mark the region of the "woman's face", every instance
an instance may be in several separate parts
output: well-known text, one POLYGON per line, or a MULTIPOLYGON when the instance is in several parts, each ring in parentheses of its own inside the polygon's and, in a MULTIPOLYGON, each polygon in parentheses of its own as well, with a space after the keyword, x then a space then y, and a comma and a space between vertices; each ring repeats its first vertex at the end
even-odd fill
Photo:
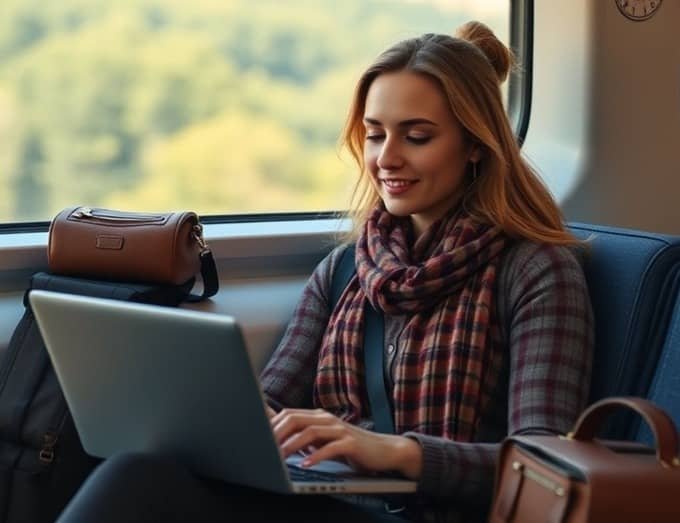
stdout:
POLYGON ((398 216, 411 216, 416 234, 420 234, 459 201, 464 189, 464 174, 469 160, 478 161, 478 151, 464 139, 463 129, 452 113, 443 93, 434 81, 423 75, 402 71, 382 74, 374 79, 367 93, 364 115, 366 138, 364 153, 365 164, 373 182, 389 213, 398 216))

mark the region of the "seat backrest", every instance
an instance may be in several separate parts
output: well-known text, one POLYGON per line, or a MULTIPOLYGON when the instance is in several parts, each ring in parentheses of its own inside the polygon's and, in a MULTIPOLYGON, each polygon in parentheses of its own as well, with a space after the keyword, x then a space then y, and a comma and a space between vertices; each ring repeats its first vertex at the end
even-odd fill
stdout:
MULTIPOLYGON (((580 239, 589 239, 590 248, 585 258, 584 268, 595 316, 595 349, 590 400, 595 401, 604 397, 616 395, 645 395, 648 391, 661 349, 680 279, 680 237, 619 228, 571 222, 568 227, 580 239)), ((611 424, 605 436, 610 437, 630 436, 630 420, 622 418, 611 424)))
MULTIPOLYGON (((676 298, 667 333, 651 384, 646 396, 650 400, 666 411, 674 420, 676 428, 680 429, 680 293, 676 298)), ((643 423, 639 423, 635 436, 637 440, 649 444, 653 444, 653 437, 650 429, 643 423)))

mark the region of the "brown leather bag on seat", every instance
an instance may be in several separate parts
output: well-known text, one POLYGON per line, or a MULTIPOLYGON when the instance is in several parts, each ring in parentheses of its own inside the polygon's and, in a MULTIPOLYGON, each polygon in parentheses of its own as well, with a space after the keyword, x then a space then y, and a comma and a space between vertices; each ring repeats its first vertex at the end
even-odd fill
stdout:
POLYGON ((678 456, 678 433, 670 417, 648 400, 630 397, 615 397, 599 401, 585 410, 576 423, 573 432, 566 436, 518 436, 507 438, 502 446, 496 478, 495 496, 489 523, 513 522, 524 523, 638 522, 651 523, 664 523, 680 521, 680 460, 678 456), (656 451, 645 446, 626 442, 603 442, 594 439, 596 431, 609 413, 621 407, 629 408, 639 413, 650 426, 655 436, 657 447, 656 451))
POLYGON ((181 285, 193 278, 200 272, 204 282, 204 298, 217 293, 218 283, 214 260, 202 236, 202 227, 195 212, 142 213, 85 207, 73 207, 62 210, 52 221, 49 232, 48 249, 48 263, 51 274, 129 282, 139 282, 169 285, 181 285))

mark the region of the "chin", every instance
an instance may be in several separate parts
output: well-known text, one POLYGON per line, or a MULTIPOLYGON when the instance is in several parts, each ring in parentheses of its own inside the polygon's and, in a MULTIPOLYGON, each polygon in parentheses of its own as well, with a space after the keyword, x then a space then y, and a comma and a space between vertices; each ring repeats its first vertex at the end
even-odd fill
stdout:
POLYGON ((392 215, 398 217, 407 217, 416 212, 410 207, 383 200, 386 210, 392 215))

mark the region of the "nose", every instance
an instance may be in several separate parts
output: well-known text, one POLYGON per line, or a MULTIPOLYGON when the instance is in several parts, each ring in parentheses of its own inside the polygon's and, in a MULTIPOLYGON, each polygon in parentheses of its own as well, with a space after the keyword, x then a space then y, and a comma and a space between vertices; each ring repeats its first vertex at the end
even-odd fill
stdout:
POLYGON ((382 170, 389 171, 397 169, 403 166, 404 160, 400 149, 400 145, 395 137, 386 137, 382 144, 377 160, 378 167, 382 170))

